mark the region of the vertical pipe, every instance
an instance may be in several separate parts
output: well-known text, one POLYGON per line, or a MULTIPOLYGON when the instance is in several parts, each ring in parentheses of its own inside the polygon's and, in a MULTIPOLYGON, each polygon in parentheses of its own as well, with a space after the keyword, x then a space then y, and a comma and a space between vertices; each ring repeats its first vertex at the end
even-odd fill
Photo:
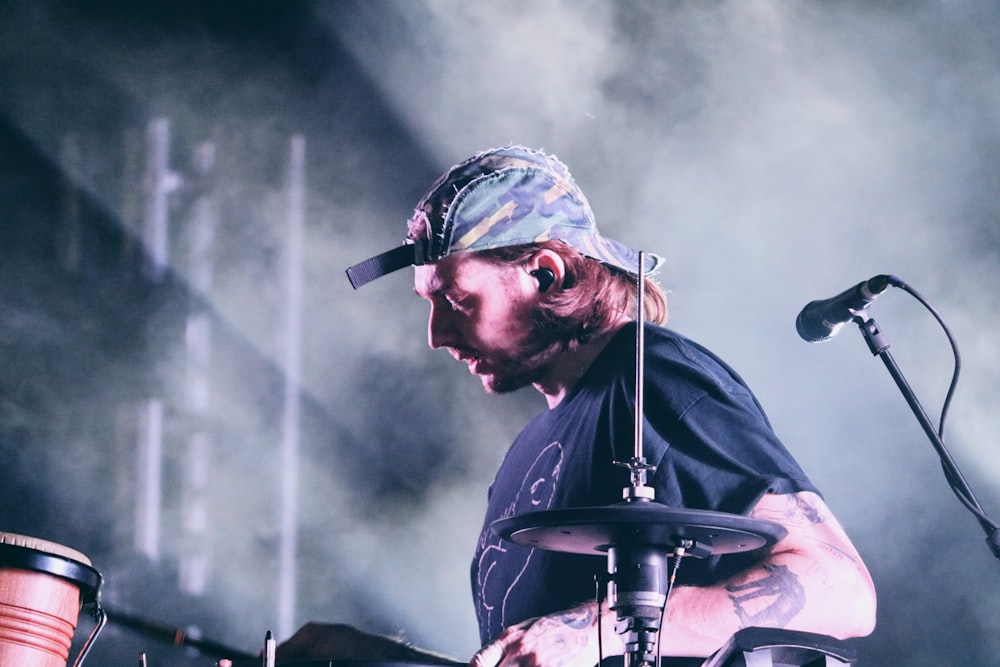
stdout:
POLYGON ((279 583, 278 632, 281 637, 288 637, 293 631, 296 599, 296 556, 297 542, 299 421, 301 386, 301 316, 303 295, 302 254, 304 227, 305 167, 305 139, 301 134, 292 137, 288 182, 288 233, 286 255, 286 298, 284 316, 284 348, 285 382, 281 450, 281 527, 279 583))
MULTIPOLYGON (((143 223, 143 236, 146 258, 146 274, 151 280, 158 281, 162 278, 168 261, 167 242, 168 211, 167 196, 175 185, 174 177, 169 170, 169 121, 164 118, 155 118, 147 125, 146 166, 144 176, 145 201, 143 223)), ((141 421, 142 425, 139 437, 136 516, 136 549, 155 561, 159 556, 161 507, 163 416, 163 399, 154 395, 147 401, 141 421)))
POLYGON ((139 428, 136 485, 136 512, 135 547, 138 552, 155 561, 159 559, 159 546, 162 464, 161 465, 163 406, 162 401, 157 398, 151 398, 143 406, 139 421, 139 428))
POLYGON ((161 280, 165 272, 169 260, 168 241, 168 211, 167 196, 176 186, 176 176, 169 170, 169 153, 170 127, 168 119, 160 117, 152 120, 147 126, 146 136, 147 140, 146 167, 144 178, 145 202, 143 236, 144 246, 147 261, 146 270, 147 277, 155 281, 161 280))
POLYGON ((205 593, 211 562, 209 531, 208 483, 212 440, 209 426, 212 326, 205 300, 213 285, 213 244, 216 221, 216 209, 211 184, 215 161, 215 145, 207 142, 196 148, 195 167, 199 195, 195 201, 187 237, 188 251, 188 280, 195 294, 189 307, 185 331, 186 361, 185 389, 190 436, 184 463, 184 498, 179 576, 179 585, 182 591, 194 595, 205 593))

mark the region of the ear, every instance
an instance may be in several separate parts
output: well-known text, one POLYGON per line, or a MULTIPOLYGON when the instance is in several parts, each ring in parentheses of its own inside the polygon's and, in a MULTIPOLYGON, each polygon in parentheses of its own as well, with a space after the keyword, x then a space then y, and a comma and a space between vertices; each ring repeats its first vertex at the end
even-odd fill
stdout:
POLYGON ((525 270, 537 283, 539 292, 557 291, 562 288, 565 276, 565 264, 562 257, 556 252, 546 249, 539 249, 529 260, 525 266, 525 270))

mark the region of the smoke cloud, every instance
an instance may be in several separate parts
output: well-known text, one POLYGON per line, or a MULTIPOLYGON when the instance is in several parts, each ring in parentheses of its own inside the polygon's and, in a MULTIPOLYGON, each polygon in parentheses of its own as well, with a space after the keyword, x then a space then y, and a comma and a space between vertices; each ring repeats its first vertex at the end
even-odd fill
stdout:
MULTIPOLYGON (((404 271, 352 292, 343 268, 400 242, 404 221, 425 186, 450 165, 484 148, 518 142, 553 151, 570 166, 608 236, 666 257, 660 280, 671 294, 671 326, 716 350, 754 386, 780 435, 824 493, 871 567, 880 595, 879 628, 860 645, 866 665, 1000 664, 1000 601, 988 584, 997 574, 976 522, 951 494, 933 451, 888 374, 849 327, 821 346, 798 339, 793 322, 801 307, 883 272, 897 275, 935 305, 958 340, 964 371, 946 426, 946 442, 990 515, 1000 512, 997 409, 998 235, 1000 152, 1000 9, 993 2, 834 3, 763 0, 680 3, 547 0, 495 2, 371 0, 310 4, 253 3, 239 19, 220 3, 157 3, 146 13, 112 1, 88 11, 53 1, 0 8, 0 114, 40 157, 80 188, 81 201, 120 226, 135 247, 143 236, 145 130, 154 117, 170 122, 170 167, 180 179, 170 200, 172 296, 138 297, 92 313, 80 312, 96 280, 114 295, 133 293, 92 262, 90 282, 56 273, 47 254, 23 251, 3 290, 5 355, 1 437, 13 479, 45 509, 4 511, 2 520, 23 533, 41 529, 86 551, 107 577, 107 601, 170 623, 187 624, 199 604, 173 590, 180 543, 188 421, 168 412, 174 446, 167 457, 163 555, 152 564, 135 557, 131 545, 133 414, 128 398, 159 390, 179 405, 186 385, 183 323, 193 297, 213 313, 211 412, 218 427, 211 461, 211 582, 196 620, 204 631, 250 651, 278 621, 275 601, 280 533, 276 463, 280 421, 290 139, 305 137, 307 195, 302 352, 303 435, 299 483, 297 620, 354 621, 465 658, 478 646, 466 576, 488 484, 509 441, 543 403, 529 392, 501 398, 483 396, 478 381, 425 343, 425 312, 404 271), (195 225, 197 195, 208 191, 217 211, 212 288, 191 297, 192 267, 185 239, 195 225), (218 158, 210 187, 193 177, 197 148, 208 142, 218 158), (58 517, 101 516, 89 532, 58 517), (98 505, 100 483, 116 488, 113 502, 98 505), (54 439, 84 459, 59 457, 54 439), (26 357, 29 338, 46 352, 26 357), (164 588, 138 594, 150 579, 164 588)), ((902 290, 889 290, 869 309, 892 343, 892 354, 936 422, 953 369, 948 342, 930 313, 902 290)), ((7 185, 3 213, 34 229, 68 210, 40 217, 7 185)), ((102 650, 117 658, 149 643, 112 628, 102 650)), ((192 657, 163 652, 154 665, 186 664, 192 657)))

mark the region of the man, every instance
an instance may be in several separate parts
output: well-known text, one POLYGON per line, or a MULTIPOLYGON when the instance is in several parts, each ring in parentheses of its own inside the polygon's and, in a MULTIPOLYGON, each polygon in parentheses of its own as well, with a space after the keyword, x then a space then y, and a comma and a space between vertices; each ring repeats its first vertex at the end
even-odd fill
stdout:
MULTIPOLYGON (((490 529, 493 522, 529 511, 617 504, 634 479, 618 462, 629 460, 634 448, 635 360, 638 253, 599 234, 588 202, 563 164, 552 156, 516 145, 480 153, 446 172, 419 203, 408 225, 407 243, 347 270, 355 287, 400 268, 414 264, 414 289, 430 306, 428 342, 466 364, 489 393, 506 393, 531 385, 546 399, 547 409, 528 424, 509 449, 490 489, 488 509, 470 574, 483 647, 471 661, 477 667, 504 665, 595 665, 600 655, 624 651, 613 612, 595 602, 595 576, 607 568, 607 558, 534 549, 501 539, 490 529)), ((773 432, 761 407, 738 375, 706 349, 665 328, 667 298, 650 277, 661 261, 654 255, 643 279, 646 300, 643 452, 655 501, 670 506, 750 516, 779 522, 788 533, 769 549, 683 560, 667 604, 658 646, 664 656, 708 656, 743 626, 764 626, 796 629, 842 637, 867 635, 875 624, 875 588, 861 558, 815 488, 773 432)), ((306 637, 295 637, 289 644, 308 643, 306 637)))

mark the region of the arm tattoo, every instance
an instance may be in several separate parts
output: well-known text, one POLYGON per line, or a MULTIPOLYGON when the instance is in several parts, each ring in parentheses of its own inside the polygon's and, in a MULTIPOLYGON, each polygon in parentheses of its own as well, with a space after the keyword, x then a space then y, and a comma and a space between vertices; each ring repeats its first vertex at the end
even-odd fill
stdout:
POLYGON ((554 618, 570 628, 577 629, 586 629, 592 624, 595 615, 593 610, 589 607, 585 606, 580 608, 570 610, 557 615, 554 618))
POLYGON ((818 506, 799 495, 786 496, 784 508, 780 511, 770 510, 754 510, 751 515, 758 518, 768 519, 792 525, 809 526, 824 523, 826 519, 818 506))
MULTIPOLYGON (((784 507, 779 510, 754 510, 750 516, 772 520, 790 527, 808 528, 822 524, 828 524, 830 518, 823 509, 808 497, 797 494, 786 497, 784 507)), ((834 558, 856 564, 858 560, 848 552, 832 543, 820 540, 816 536, 809 538, 818 542, 818 546, 834 558)))
POLYGON ((728 584, 726 588, 742 627, 761 625, 776 627, 784 627, 805 605, 805 591, 798 578, 787 566, 766 564, 762 567, 769 573, 763 578, 741 584, 728 584))
POLYGON ((579 631, 588 629, 595 617, 594 611, 588 607, 582 607, 546 617, 542 617, 533 622, 528 629, 528 633, 538 636, 548 636, 547 642, 558 649, 559 659, 553 664, 560 665, 569 662, 583 649, 587 646, 589 639, 587 633, 579 631))

